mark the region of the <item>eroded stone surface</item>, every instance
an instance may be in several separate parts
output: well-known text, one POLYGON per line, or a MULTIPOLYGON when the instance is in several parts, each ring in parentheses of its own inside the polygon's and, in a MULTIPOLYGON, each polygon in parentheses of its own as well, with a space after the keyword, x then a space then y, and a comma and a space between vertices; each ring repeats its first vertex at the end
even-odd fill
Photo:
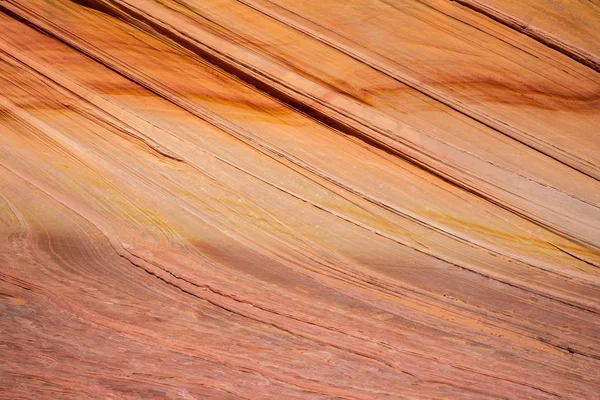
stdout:
POLYGON ((447 2, 300 2, 251 0, 194 2, 9 0, 0 3, 0 352, 0 398, 146 398, 543 399, 596 399, 599 377, 600 187, 598 180, 600 76, 590 67, 471 9, 447 2))

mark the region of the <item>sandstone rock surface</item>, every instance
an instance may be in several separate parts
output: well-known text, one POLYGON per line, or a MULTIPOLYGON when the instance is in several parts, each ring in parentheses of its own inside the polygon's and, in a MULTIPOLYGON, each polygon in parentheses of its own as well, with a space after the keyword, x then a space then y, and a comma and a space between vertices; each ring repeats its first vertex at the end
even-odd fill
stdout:
POLYGON ((483 0, 343 0, 317 2, 292 0, 1 0, 0 13, 0 399, 600 399, 600 76, 598 69, 600 13, 595 2, 483 0))

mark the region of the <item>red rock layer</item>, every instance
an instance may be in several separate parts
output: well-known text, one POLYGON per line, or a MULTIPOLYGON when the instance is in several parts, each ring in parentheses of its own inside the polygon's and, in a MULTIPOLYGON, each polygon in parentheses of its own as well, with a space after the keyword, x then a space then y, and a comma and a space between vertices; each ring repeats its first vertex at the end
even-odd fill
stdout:
MULTIPOLYGON (((0 398, 229 399, 237 398, 450 399, 595 399, 600 391, 600 290, 600 78, 593 65, 472 6, 481 3, 519 20, 527 17, 527 6, 517 9, 496 2, 394 1, 303 2, 282 0, 212 0, 208 1, 92 0, 78 1, 8 0, 0 2, 0 307, 0 398)), ((548 32, 580 51, 595 55, 592 40, 573 39, 560 27, 548 32)), ((574 4, 570 23, 593 17, 574 4)))

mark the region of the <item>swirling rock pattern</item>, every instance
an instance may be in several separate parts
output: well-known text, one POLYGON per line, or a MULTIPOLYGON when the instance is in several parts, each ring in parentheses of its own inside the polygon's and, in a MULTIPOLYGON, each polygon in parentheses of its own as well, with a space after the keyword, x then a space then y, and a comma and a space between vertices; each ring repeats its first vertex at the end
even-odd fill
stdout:
POLYGON ((284 0, 1 0, 0 13, 0 399, 495 399, 600 399, 600 78, 597 59, 600 15, 594 2, 463 0, 361 0, 316 2, 284 0))

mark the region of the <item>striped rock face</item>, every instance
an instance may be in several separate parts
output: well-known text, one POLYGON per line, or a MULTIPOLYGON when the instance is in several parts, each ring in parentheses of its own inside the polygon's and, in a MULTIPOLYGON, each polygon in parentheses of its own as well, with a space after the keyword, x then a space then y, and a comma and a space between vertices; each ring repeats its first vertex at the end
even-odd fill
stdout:
POLYGON ((0 0, 0 399, 600 399, 600 6, 592 0, 329 0, 0 0))

